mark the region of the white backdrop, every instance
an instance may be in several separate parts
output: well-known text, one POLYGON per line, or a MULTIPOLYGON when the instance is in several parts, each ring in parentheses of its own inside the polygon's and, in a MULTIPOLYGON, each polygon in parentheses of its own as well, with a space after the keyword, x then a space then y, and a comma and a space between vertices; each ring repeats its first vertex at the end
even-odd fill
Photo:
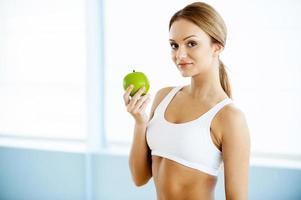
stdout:
MULTIPOLYGON (((297 155, 301 155, 301 149, 299 143, 301 136, 300 118, 301 108, 300 104, 301 100, 301 65, 299 48, 301 44, 301 13, 301 2, 292 0, 286 1, 282 0, 276 1, 269 0, 261 1, 205 1, 215 7, 225 20, 228 28, 228 37, 226 47, 221 58, 228 68, 233 90, 234 101, 244 112, 247 118, 251 134, 253 152, 297 155)), ((105 130, 109 141, 129 144, 132 138, 133 120, 124 107, 122 96, 123 92, 122 83, 123 76, 133 70, 146 72, 151 82, 150 94, 153 98, 158 89, 166 86, 187 84, 190 80, 182 78, 171 61, 170 54, 168 27, 169 20, 173 13, 192 1, 174 1, 170 0, 162 1, 157 0, 153 1, 130 0, 126 1, 111 0, 105 2, 105 71, 106 75, 105 86, 105 119, 105 130)))

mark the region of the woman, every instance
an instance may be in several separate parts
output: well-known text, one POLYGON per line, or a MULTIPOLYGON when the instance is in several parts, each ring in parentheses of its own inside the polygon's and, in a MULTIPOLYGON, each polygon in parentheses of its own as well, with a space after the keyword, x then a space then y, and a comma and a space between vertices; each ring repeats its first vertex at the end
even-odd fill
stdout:
POLYGON ((128 112, 135 118, 134 136, 129 159, 129 164, 133 179, 137 186, 145 185, 152 176, 157 190, 157 200, 189 200, 214 199, 214 190, 217 180, 217 176, 220 165, 224 164, 225 187, 226 199, 237 200, 247 199, 248 194, 248 177, 250 142, 247 124, 243 113, 231 101, 231 91, 225 68, 219 57, 224 48, 226 40, 226 27, 220 15, 208 4, 197 2, 189 5, 174 14, 169 23, 171 53, 172 59, 183 77, 191 77, 191 83, 185 86, 171 87, 166 87, 158 91, 154 99, 149 118, 144 111, 150 100, 149 95, 142 96, 144 88, 140 89, 131 99, 129 95, 132 89, 131 85, 125 92, 124 99, 128 112))

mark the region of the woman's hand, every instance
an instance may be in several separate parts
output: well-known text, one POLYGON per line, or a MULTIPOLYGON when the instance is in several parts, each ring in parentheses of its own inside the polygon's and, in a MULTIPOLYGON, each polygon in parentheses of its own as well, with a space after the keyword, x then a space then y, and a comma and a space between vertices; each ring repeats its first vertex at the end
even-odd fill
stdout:
POLYGON ((146 124, 148 121, 148 117, 145 111, 146 107, 148 104, 150 100, 150 95, 148 94, 141 96, 145 89, 144 87, 140 88, 133 97, 130 97, 130 94, 133 88, 133 85, 130 85, 126 90, 123 96, 125 104, 126 108, 127 106, 127 111, 133 116, 137 124, 146 124))

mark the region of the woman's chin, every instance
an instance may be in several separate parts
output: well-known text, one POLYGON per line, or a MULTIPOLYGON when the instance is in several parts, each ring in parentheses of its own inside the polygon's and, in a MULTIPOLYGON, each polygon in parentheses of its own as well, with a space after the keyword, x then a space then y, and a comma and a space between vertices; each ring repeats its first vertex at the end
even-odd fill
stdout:
POLYGON ((191 74, 190 74, 186 72, 181 71, 182 78, 183 77, 191 77, 191 74))

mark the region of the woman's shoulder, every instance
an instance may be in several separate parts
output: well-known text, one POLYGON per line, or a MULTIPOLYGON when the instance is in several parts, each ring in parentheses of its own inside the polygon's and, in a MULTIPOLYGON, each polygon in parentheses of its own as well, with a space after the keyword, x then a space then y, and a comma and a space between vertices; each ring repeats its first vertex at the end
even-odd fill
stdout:
POLYGON ((230 123, 230 124, 239 122, 240 121, 245 119, 245 115, 243 111, 233 103, 231 103, 226 105, 217 113, 217 114, 215 118, 221 125, 223 124, 225 125, 230 123))
POLYGON ((161 102, 168 94, 174 87, 172 86, 166 86, 168 87, 164 87, 158 90, 155 95, 152 106, 151 111, 151 116, 152 116, 154 111, 161 102))
POLYGON ((231 104, 226 105, 218 114, 221 119, 223 119, 220 121, 227 121, 227 122, 231 121, 235 120, 234 121, 245 118, 245 115, 243 111, 233 103, 229 103, 231 104))
POLYGON ((224 136, 225 134, 229 135, 234 134, 241 134, 246 130, 248 129, 245 114, 242 110, 235 105, 235 104, 232 103, 227 105, 217 113, 216 117, 215 122, 216 123, 220 133, 224 136))
POLYGON ((164 87, 158 90, 155 96, 158 98, 162 99, 163 98, 175 87, 171 86, 166 86, 168 87, 164 87))
POLYGON ((167 95, 174 87, 172 86, 166 86, 168 87, 164 87, 158 90, 155 95, 153 103, 154 105, 158 105, 167 95))

